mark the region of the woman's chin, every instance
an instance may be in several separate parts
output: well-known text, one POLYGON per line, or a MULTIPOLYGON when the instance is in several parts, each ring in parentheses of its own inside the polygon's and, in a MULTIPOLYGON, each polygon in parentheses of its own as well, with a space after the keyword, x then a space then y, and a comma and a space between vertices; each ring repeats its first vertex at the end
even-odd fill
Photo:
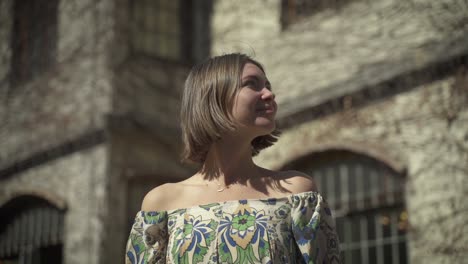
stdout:
POLYGON ((259 128, 263 131, 265 131, 265 134, 268 134, 272 132, 276 128, 276 124, 275 121, 267 120, 269 121, 263 121, 265 120, 260 121, 258 120, 255 125, 255 126, 259 128))

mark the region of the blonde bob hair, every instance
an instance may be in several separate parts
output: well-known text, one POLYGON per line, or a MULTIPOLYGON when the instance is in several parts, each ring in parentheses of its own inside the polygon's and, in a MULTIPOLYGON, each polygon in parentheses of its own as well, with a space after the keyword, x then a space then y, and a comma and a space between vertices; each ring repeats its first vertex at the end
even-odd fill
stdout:
MULTIPOLYGON (((241 80, 243 68, 246 63, 253 63, 265 72, 262 65, 247 55, 238 53, 234 53, 213 57, 193 67, 186 80, 182 98, 180 118, 182 134, 182 138, 184 145, 182 156, 182 161, 192 161, 198 163, 204 163, 208 150, 212 143, 221 138, 224 131, 235 131, 235 124, 232 118, 232 111, 235 97, 241 86, 241 80)), ((261 150, 274 144, 280 134, 278 130, 274 130, 271 134, 260 136, 256 138, 251 142, 252 148, 252 155, 256 155, 261 150)))

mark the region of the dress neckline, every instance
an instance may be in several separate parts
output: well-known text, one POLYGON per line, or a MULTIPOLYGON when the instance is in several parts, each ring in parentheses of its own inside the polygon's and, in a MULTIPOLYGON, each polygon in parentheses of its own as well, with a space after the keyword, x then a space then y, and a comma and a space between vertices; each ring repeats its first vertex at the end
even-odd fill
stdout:
POLYGON ((297 196, 298 197, 317 195, 320 195, 318 191, 309 191, 305 192, 297 193, 290 194, 286 196, 274 197, 255 198, 241 199, 237 199, 222 201, 216 201, 209 203, 200 204, 186 207, 179 208, 166 210, 158 210, 144 211, 142 210, 138 211, 138 214, 143 213, 158 213, 165 212, 168 214, 181 210, 186 210, 186 211, 197 208, 209 207, 209 206, 217 204, 221 205, 225 205, 243 202, 249 203, 255 201, 270 202, 268 201, 275 202, 286 200, 290 200, 297 196))

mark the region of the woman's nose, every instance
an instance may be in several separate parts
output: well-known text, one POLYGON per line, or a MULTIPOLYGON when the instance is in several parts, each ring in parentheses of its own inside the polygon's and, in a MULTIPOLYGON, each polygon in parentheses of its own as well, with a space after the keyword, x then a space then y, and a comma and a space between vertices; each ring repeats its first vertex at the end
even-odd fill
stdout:
POLYGON ((267 100, 265 99, 274 100, 275 98, 275 94, 270 90, 266 88, 263 89, 262 99, 267 100))

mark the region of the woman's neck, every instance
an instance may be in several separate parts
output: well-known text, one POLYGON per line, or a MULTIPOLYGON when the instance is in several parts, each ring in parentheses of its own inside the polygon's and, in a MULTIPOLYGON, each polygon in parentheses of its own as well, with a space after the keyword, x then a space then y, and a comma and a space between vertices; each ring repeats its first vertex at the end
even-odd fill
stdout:
POLYGON ((206 159, 200 172, 205 180, 216 180, 222 184, 229 185, 235 183, 245 184, 248 179, 259 175, 259 167, 255 165, 252 159, 252 151, 250 142, 244 142, 237 140, 224 138, 212 144, 207 154, 206 159))

